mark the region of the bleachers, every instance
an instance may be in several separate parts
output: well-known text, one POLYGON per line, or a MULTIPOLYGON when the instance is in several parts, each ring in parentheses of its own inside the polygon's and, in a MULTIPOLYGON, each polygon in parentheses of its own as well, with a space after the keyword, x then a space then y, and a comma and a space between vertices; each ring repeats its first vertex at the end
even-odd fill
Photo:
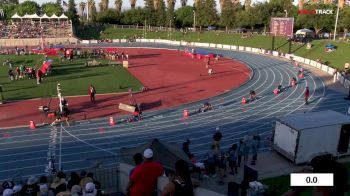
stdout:
POLYGON ((0 38, 11 39, 35 38, 39 38, 43 35, 46 38, 55 38, 72 37, 72 30, 71 23, 67 21, 42 21, 22 20, 24 21, 8 22, 0 21, 0 38))

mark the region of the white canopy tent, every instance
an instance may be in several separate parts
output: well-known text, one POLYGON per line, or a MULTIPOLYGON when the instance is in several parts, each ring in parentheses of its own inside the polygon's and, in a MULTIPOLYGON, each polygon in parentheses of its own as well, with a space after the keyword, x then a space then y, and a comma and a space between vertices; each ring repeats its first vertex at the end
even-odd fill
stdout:
POLYGON ((58 18, 63 19, 68 19, 68 17, 64 14, 63 14, 58 18))
POLYGON ((35 14, 28 15, 30 14, 26 14, 23 16, 19 16, 17 13, 15 14, 10 18, 13 19, 29 19, 34 20, 32 19, 37 19, 41 21, 42 19, 46 19, 50 20, 51 19, 64 20, 68 20, 68 17, 64 14, 60 15, 62 16, 56 16, 58 15, 54 14, 51 16, 46 15, 48 14, 41 15, 43 16, 38 16, 35 12, 35 14))

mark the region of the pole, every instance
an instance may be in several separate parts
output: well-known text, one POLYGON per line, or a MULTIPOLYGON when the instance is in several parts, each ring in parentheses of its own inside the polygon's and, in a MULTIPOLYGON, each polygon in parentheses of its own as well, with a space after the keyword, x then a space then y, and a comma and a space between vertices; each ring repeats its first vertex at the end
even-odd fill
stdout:
POLYGON ((172 21, 170 19, 169 23, 170 21, 170 31, 169 29, 170 41, 171 39, 171 35, 172 37, 171 32, 171 23, 172 21))
POLYGON ((335 42, 336 37, 337 27, 339 12, 339 0, 338 1, 337 10, 336 17, 335 26, 333 39, 335 42))
POLYGON ((193 26, 193 30, 195 33, 196 29, 196 13, 194 9, 193 11, 194 16, 193 19, 194 17, 193 26))
POLYGON ((292 40, 290 39, 288 40, 289 44, 289 50, 288 54, 291 54, 292 44, 292 40))
POLYGON ((274 48, 275 36, 272 36, 272 47, 271 51, 274 51, 274 48))
POLYGON ((60 136, 60 142, 59 157, 59 171, 62 171, 61 163, 62 151, 62 134, 63 126, 61 122, 60 136))

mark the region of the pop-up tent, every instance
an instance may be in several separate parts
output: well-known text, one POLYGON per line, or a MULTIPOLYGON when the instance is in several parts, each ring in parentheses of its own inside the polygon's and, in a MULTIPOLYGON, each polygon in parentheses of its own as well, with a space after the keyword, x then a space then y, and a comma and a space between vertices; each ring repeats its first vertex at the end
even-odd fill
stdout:
POLYGON ((163 165, 163 167, 169 170, 174 170, 175 162, 181 159, 185 160, 191 167, 192 164, 190 160, 187 156, 182 150, 176 143, 166 143, 162 142, 157 139, 155 139, 148 143, 144 144, 137 147, 131 148, 122 148, 120 151, 121 156, 124 161, 125 162, 129 164, 134 165, 133 156, 134 154, 139 153, 143 154, 143 151, 147 148, 151 148, 153 151, 154 156, 153 159, 163 165))

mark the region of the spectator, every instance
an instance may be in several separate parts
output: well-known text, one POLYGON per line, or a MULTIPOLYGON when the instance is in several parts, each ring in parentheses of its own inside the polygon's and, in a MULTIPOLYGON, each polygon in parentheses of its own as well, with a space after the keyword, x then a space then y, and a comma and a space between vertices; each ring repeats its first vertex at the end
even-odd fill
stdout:
POLYGON ((218 184, 222 185, 223 184, 224 184, 223 178, 228 176, 226 175, 227 163, 227 158, 225 153, 222 153, 220 157, 220 159, 218 165, 219 170, 219 174, 220 180, 219 178, 218 184))
POLYGON ((189 171, 187 162, 183 160, 178 160, 175 164, 175 175, 170 176, 169 181, 170 181, 164 188, 162 192, 162 196, 169 196, 167 195, 176 196, 192 196, 194 195, 193 190, 193 186, 190 173, 189 171))
POLYGON ((162 165, 154 161, 153 160, 153 151, 149 148, 144 151, 143 155, 145 160, 145 162, 140 165, 136 168, 135 169, 130 177, 129 182, 130 192, 130 196, 144 196, 153 195, 155 191, 157 183, 157 178, 163 174, 164 170, 162 165))
POLYGON ((66 183, 61 183, 56 189, 57 193, 56 196, 71 196, 71 194, 67 188, 67 187, 66 183))
POLYGON ((250 150, 250 141, 248 137, 249 136, 245 136, 243 142, 243 159, 245 164, 248 160, 248 158, 250 150))
POLYGON ((238 152, 237 153, 238 155, 237 164, 239 168, 241 163, 243 153, 243 149, 244 145, 243 144, 243 140, 241 139, 239 141, 238 152))
POLYGON ((222 138, 222 134, 219 129, 219 126, 218 128, 217 126, 216 131, 213 136, 213 144, 215 148, 215 150, 218 155, 220 154, 220 142, 222 138))
POLYGON ((49 188, 47 184, 42 184, 39 186, 40 192, 39 191, 38 196, 54 196, 54 194, 52 190, 49 190, 49 188))
POLYGON ((253 139, 251 143, 252 154, 253 154, 251 165, 255 165, 256 163, 257 157, 258 145, 256 136, 253 136, 253 139))
POLYGON ((96 188, 94 183, 90 182, 85 185, 85 189, 83 191, 83 196, 96 196, 97 192, 96 188))
POLYGON ((39 193, 39 188, 37 184, 37 179, 33 176, 29 178, 26 185, 23 186, 23 191, 25 196, 37 196, 38 191, 39 193))
POLYGON ((229 166, 231 170, 230 174, 232 175, 237 174, 238 174, 237 167, 237 154, 238 156, 237 148, 237 144, 233 144, 228 151, 228 154, 229 166))
POLYGON ((12 189, 14 187, 14 183, 11 181, 4 181, 2 184, 2 186, 3 190, 8 189, 12 189))
POLYGON ((81 179, 79 184, 82 188, 84 192, 84 188, 85 188, 87 183, 92 182, 93 182, 93 178, 90 177, 91 175, 88 176, 87 174, 85 177, 81 179))
POLYGON ((13 188, 13 196, 20 196, 24 195, 23 190, 22 192, 23 188, 22 190, 22 185, 18 184, 19 185, 15 185, 13 188))
POLYGON ((182 147, 182 149, 185 153, 190 159, 193 158, 194 155, 191 153, 189 149, 190 141, 188 138, 183 144, 182 147))
POLYGON ((2 195, 5 196, 13 196, 13 190, 11 189, 6 189, 4 190, 2 195))
POLYGON ((74 185, 71 189, 71 196, 78 196, 82 195, 82 190, 80 186, 78 185, 74 185))
POLYGON ((208 151, 207 156, 207 160, 204 162, 207 173, 208 177, 209 176, 213 175, 213 177, 216 177, 216 168, 218 161, 218 155, 216 150, 215 149, 215 145, 212 145, 210 150, 208 151))
POLYGON ((136 153, 135 155, 134 153, 133 159, 136 166, 132 169, 130 171, 129 175, 130 177, 133 171, 134 171, 136 167, 140 165, 143 161, 143 158, 141 153, 136 153))

